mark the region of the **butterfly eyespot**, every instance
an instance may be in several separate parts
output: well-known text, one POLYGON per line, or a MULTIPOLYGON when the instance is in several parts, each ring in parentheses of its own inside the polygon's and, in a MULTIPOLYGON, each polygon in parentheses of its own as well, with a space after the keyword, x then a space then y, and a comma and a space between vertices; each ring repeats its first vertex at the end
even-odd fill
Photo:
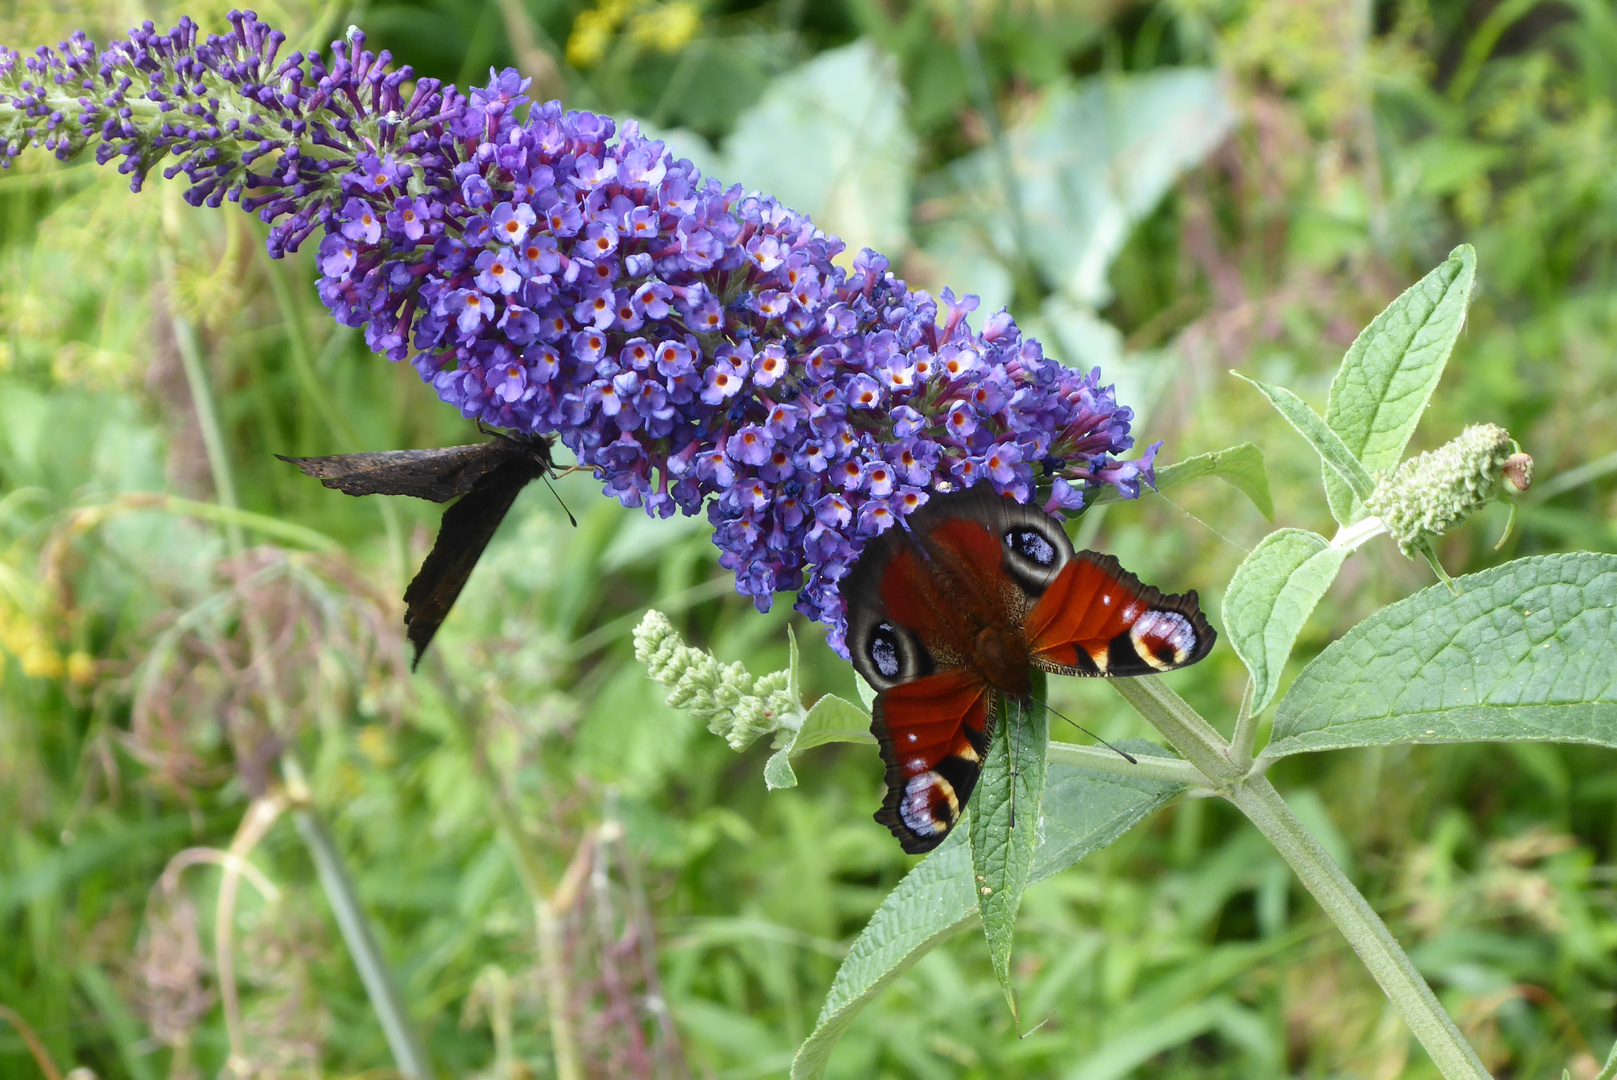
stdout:
POLYGON ((1157 610, 1147 612, 1134 622, 1129 631, 1131 643, 1141 659, 1158 670, 1168 670, 1183 664, 1194 649, 1197 642, 1196 631, 1188 618, 1176 611, 1157 610))
POLYGON ((1041 567, 1048 568, 1055 564, 1057 557, 1057 548, 1041 533, 1032 529, 1018 529, 1007 533, 1005 539, 1008 546, 1018 554, 1041 567))
POLYGON ((901 668, 898 639, 890 624, 882 623, 873 633, 867 647, 867 651, 872 664, 883 677, 891 679, 898 677, 901 668))
POLYGON ((898 807, 899 815, 905 827, 918 837, 933 837, 948 831, 960 816, 960 805, 953 785, 936 771, 927 771, 914 776, 908 781, 898 807))

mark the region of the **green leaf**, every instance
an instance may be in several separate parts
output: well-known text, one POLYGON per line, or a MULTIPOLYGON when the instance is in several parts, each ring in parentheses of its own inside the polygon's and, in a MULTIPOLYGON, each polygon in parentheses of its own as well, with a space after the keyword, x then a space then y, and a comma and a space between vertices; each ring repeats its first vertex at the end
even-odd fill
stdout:
POLYGON ((1523 559, 1459 579, 1463 591, 1458 597, 1439 584, 1391 605, 1360 623, 1306 666, 1280 703, 1265 761, 1300 752, 1410 742, 1545 741, 1617 746, 1617 554, 1581 552, 1523 559))
POLYGON ((859 699, 867 712, 873 711, 876 692, 863 677, 855 673, 856 689, 859 699))
MULTIPOLYGON (((1261 449, 1252 443, 1244 443, 1218 451, 1204 453, 1157 469, 1154 487, 1159 492, 1208 476, 1218 477, 1244 493, 1267 520, 1273 520, 1274 511, 1261 449)), ((1096 492, 1089 505, 1120 501, 1123 497, 1114 486, 1104 485, 1096 492)))
POLYGON ((1045 709, 1046 679, 1042 672, 1034 672, 1030 708, 1001 696, 993 735, 971 803, 969 828, 978 905, 994 969, 1014 1017, 1017 1011, 1010 976, 1010 957, 1016 917, 1034 858, 1046 777, 1049 720, 1045 709))
MULTIPOLYGON (((1359 460, 1336 433, 1299 397, 1288 389, 1254 380, 1238 372, 1231 373, 1254 385, 1309 443, 1329 470, 1333 471, 1360 501, 1368 497, 1374 485, 1371 477, 1359 460)), ((1338 513, 1337 520, 1344 525, 1350 521, 1338 513)))
MULTIPOLYGON (((819 1080, 836 1043, 865 1005, 913 964, 976 913, 972 863, 964 829, 959 829, 912 869, 889 894, 852 945, 833 982, 814 1030, 798 1051, 791 1072, 792 1080, 819 1080)), ((1050 765, 1043 806, 1044 822, 1030 877, 1033 883, 1050 877, 1116 840, 1128 829, 1183 790, 1181 786, 1145 778, 1133 779, 1056 762, 1050 765)), ((1126 740, 1119 745, 1136 755, 1168 756, 1166 751, 1143 740, 1126 740)))
MULTIPOLYGON (((1399 296, 1366 327, 1348 350, 1331 388, 1324 420, 1369 473, 1390 469, 1399 463, 1462 329, 1475 278, 1475 250, 1463 244, 1442 264, 1399 296)), ((1327 496, 1335 519, 1346 524, 1363 516, 1362 498, 1327 467, 1324 477, 1327 496)))
POLYGON ((871 732, 871 717, 868 711, 837 696, 828 694, 821 697, 810 710, 794 741, 792 749, 795 753, 832 742, 845 742, 875 745, 877 741, 871 732))
MULTIPOLYGON (((821 745, 834 742, 857 743, 876 745, 876 740, 870 730, 871 718, 869 712, 835 695, 825 695, 816 701, 790 742, 773 753, 765 765, 766 786, 771 790, 794 787, 797 781, 789 760, 791 756, 821 745)), ((793 643, 793 669, 795 673, 795 639, 793 643)))
POLYGON ((787 627, 789 651, 787 671, 788 675, 786 692, 790 701, 797 703, 802 702, 802 692, 800 674, 800 659, 799 650, 793 627, 788 622, 787 627))
POLYGON ((798 782, 789 760, 791 748, 789 744, 777 750, 767 759, 764 772, 767 790, 779 790, 795 787, 798 782))
POLYGON ((1240 565, 1230 581, 1222 605, 1223 621, 1232 645, 1251 673, 1254 685, 1252 713, 1262 712, 1276 692, 1283 669, 1301 629, 1352 550, 1345 547, 1333 547, 1326 538, 1310 531, 1288 528, 1275 531, 1264 538, 1240 565))
POLYGON ((711 175, 774 195, 784 204, 812 216, 816 225, 842 237, 853 252, 867 245, 877 250, 901 250, 909 240, 910 188, 917 143, 904 118, 904 90, 895 61, 867 38, 825 52, 775 79, 756 103, 740 116, 726 141, 724 170, 711 175))

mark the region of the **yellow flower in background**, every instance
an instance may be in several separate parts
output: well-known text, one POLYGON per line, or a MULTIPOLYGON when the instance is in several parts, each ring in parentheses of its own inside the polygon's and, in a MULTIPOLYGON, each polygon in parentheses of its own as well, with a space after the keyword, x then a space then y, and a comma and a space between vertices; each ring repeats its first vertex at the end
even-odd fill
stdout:
POLYGON ((575 67, 590 67, 603 59, 615 33, 632 7, 633 0, 601 0, 596 8, 581 12, 576 18, 566 48, 567 61, 575 67))
POLYGON ((397 757, 389 731, 385 725, 372 723, 362 726, 357 733, 356 742, 361 753, 378 769, 387 769, 395 763, 397 757))
POLYGON ((692 40, 700 26, 700 13, 696 5, 686 0, 675 0, 675 2, 659 5, 635 16, 629 27, 630 38, 637 45, 665 52, 676 52, 692 40))
POLYGON ((15 656, 25 677, 53 679, 60 678, 68 671, 62 657, 51 644, 51 633, 37 613, 38 603, 29 604, 28 599, 31 592, 23 578, 10 566, 0 563, 0 670, 4 667, 6 653, 15 656))
POLYGON ((59 653, 42 642, 36 642, 25 649, 19 657, 23 674, 30 678, 57 679, 65 673, 65 665, 59 653))
POLYGON ((66 677, 73 683, 80 686, 86 686, 94 683, 96 675, 96 669, 94 659, 87 653, 81 650, 77 650, 70 654, 66 662, 66 677))
POLYGON ((700 7, 690 0, 673 0, 667 3, 647 3, 643 0, 601 0, 596 7, 582 12, 576 17, 566 47, 567 61, 575 67, 591 67, 604 59, 617 33, 626 26, 628 39, 636 47, 671 52, 681 49, 693 39, 701 24, 700 7))

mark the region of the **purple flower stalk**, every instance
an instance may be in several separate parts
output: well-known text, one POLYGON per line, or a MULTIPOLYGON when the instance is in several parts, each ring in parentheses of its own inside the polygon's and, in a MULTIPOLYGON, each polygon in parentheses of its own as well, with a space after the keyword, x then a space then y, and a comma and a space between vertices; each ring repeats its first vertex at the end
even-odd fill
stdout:
POLYGON ((329 57, 277 54, 285 37, 247 13, 231 12, 232 32, 202 39, 189 19, 164 35, 148 25, 102 50, 81 35, 28 57, 0 49, 0 161, 36 144, 70 159, 94 142, 98 163, 119 158, 135 189, 167 157, 166 178, 184 172, 192 205, 237 201, 270 224, 269 253, 279 258, 319 230, 319 295, 340 323, 363 327, 372 350, 405 361, 465 416, 521 432, 555 433, 622 503, 658 516, 706 510, 737 589, 767 611, 776 592, 798 590, 796 609, 827 624, 840 652, 844 606, 836 587, 869 537, 893 526, 936 491, 990 480, 999 491, 1058 513, 1082 508, 1087 490, 1108 483, 1130 498, 1151 478, 1156 443, 1137 461, 1123 462, 1132 414, 1098 378, 1054 363, 1001 310, 975 332, 966 320, 978 301, 943 290, 941 302, 904 286, 877 252, 862 251, 848 271, 832 262, 844 245, 774 199, 704 177, 634 125, 544 102, 524 110, 526 81, 509 69, 467 94, 424 78, 403 98, 413 73, 367 51, 356 30, 329 57))

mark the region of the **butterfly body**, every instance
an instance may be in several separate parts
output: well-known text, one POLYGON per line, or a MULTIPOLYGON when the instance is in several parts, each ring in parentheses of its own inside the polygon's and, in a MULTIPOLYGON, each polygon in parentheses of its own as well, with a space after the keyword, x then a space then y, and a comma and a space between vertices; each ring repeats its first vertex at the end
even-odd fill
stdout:
POLYGON ((936 495, 899 526, 870 541, 840 588, 848 603, 848 645, 854 665, 878 693, 871 723, 887 767, 887 795, 877 816, 911 853, 931 850, 952 830, 977 783, 999 700, 1025 702, 1032 696, 1032 670, 1081 676, 1130 676, 1182 667, 1205 656, 1216 638, 1192 594, 1166 595, 1143 584, 1108 555, 1075 551, 1059 523, 1042 511, 1007 500, 982 483, 971 489, 936 495))

